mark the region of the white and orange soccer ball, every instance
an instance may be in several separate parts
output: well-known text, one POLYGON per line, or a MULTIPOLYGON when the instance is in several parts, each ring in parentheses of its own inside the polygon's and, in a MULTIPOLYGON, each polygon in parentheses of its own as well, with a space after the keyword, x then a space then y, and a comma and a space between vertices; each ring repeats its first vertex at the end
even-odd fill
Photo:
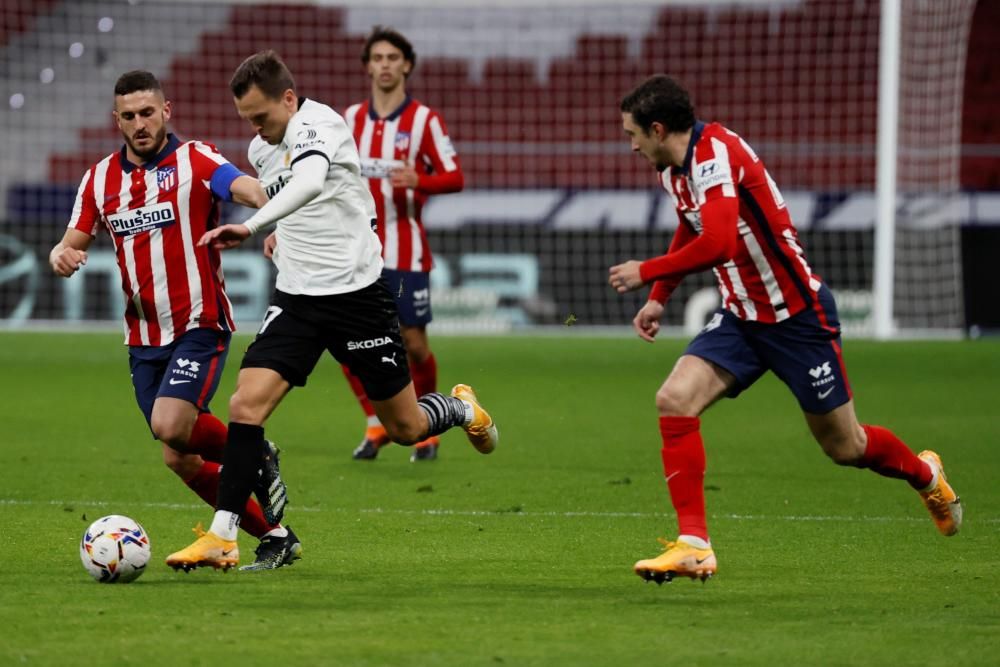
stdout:
POLYGON ((119 515, 109 515, 96 520, 85 532, 80 543, 80 557, 86 571, 96 580, 101 583, 127 583, 135 580, 144 572, 151 555, 150 541, 144 529, 139 523, 128 517, 119 515))

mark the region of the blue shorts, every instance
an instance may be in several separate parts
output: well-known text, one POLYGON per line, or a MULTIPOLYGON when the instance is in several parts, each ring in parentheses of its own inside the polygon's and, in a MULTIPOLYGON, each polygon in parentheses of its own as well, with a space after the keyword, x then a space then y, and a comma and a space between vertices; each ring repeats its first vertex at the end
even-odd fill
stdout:
POLYGON ((390 269, 383 269, 382 275, 397 305, 399 323, 404 326, 415 327, 424 327, 432 321, 430 298, 430 272, 421 272, 401 271, 390 269))
POLYGON ((710 321, 688 346, 685 353, 707 360, 731 373, 737 381, 727 396, 732 398, 748 388, 769 369, 791 389, 803 411, 815 414, 825 414, 849 401, 852 395, 842 356, 839 319, 832 294, 824 284, 818 292, 818 303, 779 323, 769 324, 743 321, 727 310, 719 309, 710 321))
POLYGON ((183 333, 170 344, 163 346, 129 346, 129 358, 132 381, 137 402, 149 424, 154 401, 160 397, 178 398, 190 402, 202 412, 208 412, 208 406, 217 388, 228 352, 231 333, 212 329, 200 328, 183 333))

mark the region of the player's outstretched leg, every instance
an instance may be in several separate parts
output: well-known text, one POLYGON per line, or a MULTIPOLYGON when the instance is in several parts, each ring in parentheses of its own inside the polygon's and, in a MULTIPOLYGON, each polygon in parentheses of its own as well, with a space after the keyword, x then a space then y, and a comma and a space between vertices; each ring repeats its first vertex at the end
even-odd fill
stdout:
POLYGON ((257 483, 254 488, 254 492, 265 518, 270 525, 276 525, 281 522, 287 502, 287 487, 280 475, 279 464, 279 455, 280 451, 274 443, 269 440, 264 440, 264 454, 257 483))
POLYGON ((285 526, 286 535, 282 537, 272 535, 264 536, 255 551, 255 561, 251 564, 240 567, 240 571, 259 571, 276 569, 286 565, 290 565, 296 560, 301 559, 302 547, 300 541, 290 527, 285 526))
POLYGON ((674 542, 658 538, 664 546, 664 552, 658 557, 638 561, 633 568, 637 575, 648 581, 654 581, 658 584, 672 581, 673 577, 681 576, 704 581, 713 576, 717 570, 717 561, 713 550, 710 545, 706 548, 699 548, 688 543, 681 538, 674 542))
POLYGON ((226 571, 239 563, 239 552, 237 542, 223 539, 214 533, 205 531, 200 523, 193 530, 198 537, 196 541, 186 548, 172 554, 166 558, 166 564, 176 570, 183 570, 187 572, 198 567, 208 566, 226 571))
POLYGON ((489 454, 494 450, 498 442, 499 436, 498 430, 491 416, 482 408, 474 391, 470 386, 463 384, 457 384, 452 388, 451 395, 466 403, 472 410, 471 418, 463 426, 470 442, 480 453, 489 454))
POLYGON ((958 532, 962 522, 962 507, 960 498, 948 482, 944 472, 942 462, 938 454, 927 449, 917 456, 930 466, 934 473, 931 484, 919 492, 939 531, 946 536, 952 536, 958 532))
POLYGON ((493 420, 479 403, 475 393, 468 385, 460 384, 452 388, 451 397, 434 391, 417 398, 417 406, 424 414, 427 420, 426 430, 418 436, 424 439, 419 445, 425 444, 432 438, 458 425, 465 430, 469 440, 478 451, 484 454, 489 454, 495 449, 499 436, 497 428, 493 420))

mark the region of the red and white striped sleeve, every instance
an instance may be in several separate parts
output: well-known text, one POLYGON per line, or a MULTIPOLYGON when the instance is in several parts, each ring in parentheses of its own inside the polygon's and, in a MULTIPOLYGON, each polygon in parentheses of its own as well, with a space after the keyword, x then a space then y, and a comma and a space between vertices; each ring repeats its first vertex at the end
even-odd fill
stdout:
POLYGON ((85 174, 79 186, 69 222, 68 227, 89 234, 93 237, 97 235, 100 213, 96 204, 96 198, 94 192, 94 180, 93 175, 96 167, 92 167, 85 174))
POLYGON ((438 194, 461 191, 464 186, 464 175, 461 168, 460 160, 449 136, 443 119, 437 111, 431 111, 421 143, 420 156, 431 168, 431 173, 420 173, 417 188, 428 194, 438 194))

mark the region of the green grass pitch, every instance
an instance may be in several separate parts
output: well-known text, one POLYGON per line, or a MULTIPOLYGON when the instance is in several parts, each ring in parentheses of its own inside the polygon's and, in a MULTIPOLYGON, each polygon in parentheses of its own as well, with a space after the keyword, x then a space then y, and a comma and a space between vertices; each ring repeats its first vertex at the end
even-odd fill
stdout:
MULTIPOLYGON (((673 537, 675 524, 662 476, 653 395, 682 349, 683 341, 573 337, 434 338, 442 388, 469 381, 500 424, 501 442, 493 456, 480 456, 458 431, 445 436, 437 462, 414 465, 403 448, 386 449, 375 463, 351 461, 364 421, 333 361, 324 359, 304 390, 294 390, 269 423, 268 434, 280 444, 292 502, 286 518, 303 540, 304 558, 292 567, 261 574, 199 570, 187 575, 167 569, 162 558, 193 540, 190 528, 213 514, 165 468, 131 395, 126 352, 117 335, 0 333, 3 433, 0 460, 0 664, 5 665, 603 665, 996 665, 1000 643, 1000 341, 912 343, 846 342, 846 356, 860 418, 892 428, 915 449, 936 448, 966 506, 965 526, 956 538, 940 537, 915 494, 905 483, 830 463, 812 441, 791 394, 770 376, 737 400, 720 402, 702 419, 708 457, 707 504, 720 573, 705 585, 684 579, 661 587, 644 583, 630 571, 635 560, 657 554, 656 536, 673 537), (78 539, 90 521, 113 512, 139 519, 151 536, 154 560, 135 584, 102 587, 88 578, 78 561, 78 539)), ((223 419, 247 337, 237 339, 213 408, 223 419)), ((253 539, 242 537, 244 561, 252 557, 253 539)))

